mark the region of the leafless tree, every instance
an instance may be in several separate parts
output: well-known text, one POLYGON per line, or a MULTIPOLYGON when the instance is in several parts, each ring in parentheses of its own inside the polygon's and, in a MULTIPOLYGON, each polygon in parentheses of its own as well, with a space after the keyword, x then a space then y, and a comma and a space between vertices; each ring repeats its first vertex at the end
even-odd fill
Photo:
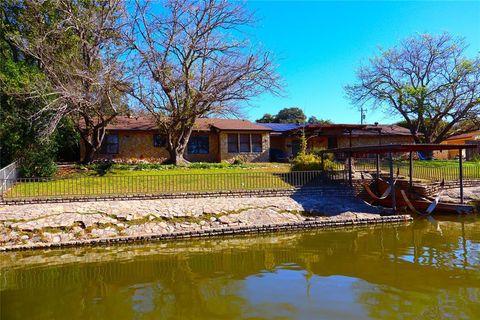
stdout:
POLYGON ((15 44, 27 55, 36 60, 46 78, 31 84, 20 93, 27 99, 43 99, 44 107, 38 112, 31 115, 32 121, 43 122, 42 134, 47 135, 53 131, 61 119, 67 116, 74 116, 86 150, 84 162, 91 162, 95 153, 101 146, 105 133, 105 127, 117 114, 122 98, 122 91, 128 87, 123 80, 123 65, 120 51, 123 8, 123 0, 94 0, 90 1, 50 0, 44 1, 30 0, 22 2, 25 7, 19 18, 26 29, 24 33, 19 33, 10 35, 15 44))
POLYGON ((445 33, 437 36, 420 35, 404 40, 400 45, 389 50, 382 51, 380 55, 371 59, 369 65, 360 67, 357 73, 358 82, 346 87, 347 94, 354 103, 358 105, 370 103, 375 107, 384 108, 387 112, 402 116, 417 143, 439 143, 453 135, 460 134, 480 128, 479 116, 480 112, 480 56, 469 60, 464 55, 466 47, 463 39, 456 38, 445 33))
POLYGON ((213 115, 238 114, 240 102, 244 101, 265 91, 278 92, 278 78, 275 73, 269 53, 252 49, 248 41, 241 39, 244 35, 242 31, 245 26, 252 25, 253 19, 239 3, 228 2, 224 0, 168 0, 160 10, 152 8, 150 3, 137 1, 132 9, 131 24, 125 35, 128 43, 134 49, 138 63, 135 67, 136 82, 130 94, 153 115, 161 132, 165 134, 171 163, 178 164, 186 162, 183 155, 196 119, 213 115))

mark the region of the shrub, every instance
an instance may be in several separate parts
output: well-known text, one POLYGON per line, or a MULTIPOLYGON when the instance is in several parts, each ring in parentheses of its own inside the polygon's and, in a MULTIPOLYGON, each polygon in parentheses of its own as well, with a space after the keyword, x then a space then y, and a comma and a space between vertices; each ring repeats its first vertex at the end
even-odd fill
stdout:
POLYGON ((19 160, 19 167, 20 175, 24 177, 50 177, 54 175, 57 171, 57 165, 55 161, 56 149, 53 143, 49 142, 44 142, 28 148, 24 151, 22 156, 19 160))
MULTIPOLYGON (((322 170, 322 162, 320 157, 314 154, 307 154, 301 153, 291 161, 292 166, 291 170, 294 171, 322 170)), ((323 166, 324 164, 324 170, 333 170, 335 166, 334 162, 328 159, 324 159, 323 166)))
POLYGON ((237 158, 232 162, 232 165, 237 166, 243 165, 244 163, 245 162, 241 159, 237 158))
POLYGON ((326 150, 323 148, 313 148, 309 150, 309 153, 313 154, 319 157, 323 156, 323 159, 327 159, 331 161, 334 161, 334 154, 332 153, 324 153, 323 155, 319 152, 326 150))

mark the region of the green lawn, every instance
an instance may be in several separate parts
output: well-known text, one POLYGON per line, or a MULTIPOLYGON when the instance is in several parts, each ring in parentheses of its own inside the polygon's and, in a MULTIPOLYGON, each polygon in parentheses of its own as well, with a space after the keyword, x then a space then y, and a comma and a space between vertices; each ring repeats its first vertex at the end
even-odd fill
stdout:
MULTIPOLYGON (((183 192, 201 192, 276 189, 283 189, 307 184, 316 177, 316 173, 306 173, 290 172, 290 165, 270 163, 231 165, 222 163, 218 164, 195 163, 187 167, 177 167, 165 165, 101 165, 71 168, 67 170, 60 170, 57 177, 49 179, 26 180, 15 185, 4 194, 4 199, 55 198, 78 197, 89 197, 115 195, 138 195, 183 192)), ((458 163, 451 161, 414 161, 414 178, 434 181, 458 179, 458 163)), ((480 164, 466 162, 464 169, 464 179, 480 179, 480 164)), ((375 171, 375 160, 366 162, 358 161, 353 165, 358 170, 375 171)), ((401 176, 408 176, 409 169, 407 161, 395 162, 395 173, 399 167, 401 176)), ((382 172, 388 172, 389 168, 387 162, 382 162, 381 167, 382 172)), ((344 163, 337 163, 335 169, 340 170, 344 168, 344 163)))
POLYGON ((313 178, 314 174, 303 174, 296 172, 290 172, 290 165, 284 164, 211 165, 201 166, 196 164, 189 168, 183 167, 155 166, 155 169, 135 166, 113 166, 106 169, 93 166, 87 167, 82 167, 64 172, 60 172, 60 176, 50 179, 40 179, 28 180, 17 184, 4 194, 5 199, 88 196, 92 197, 104 195, 119 195, 154 194, 176 192, 230 191, 239 190, 282 189, 297 185, 304 184, 307 180, 313 178))

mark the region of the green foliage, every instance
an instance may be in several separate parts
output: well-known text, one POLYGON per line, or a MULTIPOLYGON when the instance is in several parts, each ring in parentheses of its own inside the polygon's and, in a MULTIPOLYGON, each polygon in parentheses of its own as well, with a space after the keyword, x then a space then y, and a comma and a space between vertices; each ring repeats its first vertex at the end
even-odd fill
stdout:
POLYGON ((54 175, 57 170, 57 166, 55 161, 54 161, 56 150, 55 144, 47 141, 33 145, 29 148, 25 149, 22 156, 19 160, 20 175, 24 177, 50 177, 54 175))
MULTIPOLYGON (((322 170, 322 162, 321 157, 315 154, 311 153, 299 153, 291 162, 292 165, 291 170, 296 171, 322 170)), ((324 166, 323 170, 333 170, 335 167, 335 163, 331 160, 327 158, 324 158, 323 165, 324 166)))
POLYGON ((262 118, 256 120, 257 123, 274 123, 275 121, 275 117, 272 115, 268 113, 265 113, 262 118))
POLYGON ((295 107, 291 107, 293 108, 285 108, 279 111, 277 115, 275 117, 275 122, 278 123, 292 123, 301 124, 305 123, 306 119, 306 117, 302 109, 295 107))
POLYGON ((307 123, 310 124, 332 124, 332 121, 330 120, 319 119, 315 116, 312 116, 308 118, 307 123))
POLYGON ((472 162, 475 162, 480 164, 480 154, 478 153, 477 153, 473 155, 471 159, 472 162))
POLYGON ((313 148, 308 151, 308 152, 315 155, 319 157, 323 157, 324 160, 328 160, 333 162, 335 158, 333 153, 323 153, 323 154, 320 152, 326 150, 323 148, 313 148))

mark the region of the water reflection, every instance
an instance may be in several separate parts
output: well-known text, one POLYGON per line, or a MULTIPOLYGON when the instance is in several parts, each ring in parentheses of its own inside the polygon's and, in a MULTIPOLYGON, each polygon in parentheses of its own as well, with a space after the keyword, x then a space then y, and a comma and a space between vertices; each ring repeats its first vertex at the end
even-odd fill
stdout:
POLYGON ((354 229, 339 231, 313 231, 309 232, 136 245, 11 253, 3 254, 0 263, 1 319, 44 318, 96 319, 165 318, 202 319, 267 318, 283 317, 292 318, 369 318, 399 318, 419 316, 432 317, 480 318, 480 222, 474 216, 466 218, 456 217, 438 221, 437 226, 424 219, 409 225, 354 229))

